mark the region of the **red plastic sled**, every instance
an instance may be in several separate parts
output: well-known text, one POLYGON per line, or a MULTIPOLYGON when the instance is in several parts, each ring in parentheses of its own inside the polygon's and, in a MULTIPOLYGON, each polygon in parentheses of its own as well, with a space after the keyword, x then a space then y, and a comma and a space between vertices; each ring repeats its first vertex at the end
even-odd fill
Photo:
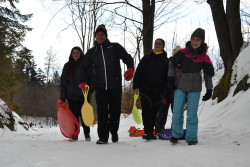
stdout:
POLYGON ((73 138, 77 136, 78 136, 79 132, 80 132, 80 128, 78 122, 73 114, 68 107, 66 103, 59 99, 57 102, 57 115, 60 129, 62 134, 67 138, 73 138))
MULTIPOLYGON (((144 134, 144 130, 136 129, 135 126, 131 126, 129 130, 128 130, 130 138, 131 137, 140 137, 144 134)), ((155 131, 153 133, 155 136, 155 131)))

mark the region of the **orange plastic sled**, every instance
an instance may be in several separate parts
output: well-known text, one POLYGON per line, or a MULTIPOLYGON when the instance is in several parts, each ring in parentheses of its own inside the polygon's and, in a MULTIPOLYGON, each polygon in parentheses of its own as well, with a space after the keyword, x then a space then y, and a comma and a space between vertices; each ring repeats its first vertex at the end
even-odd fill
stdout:
MULTIPOLYGON (((131 137, 140 137, 144 134, 144 130, 136 129, 135 126, 131 126, 129 130, 128 130, 130 138, 131 137)), ((155 136, 155 131, 153 133, 155 136)))
POLYGON ((59 125, 62 135, 68 138, 73 138, 77 136, 78 136, 79 132, 80 132, 80 128, 78 122, 73 114, 68 107, 66 103, 59 99, 57 102, 57 114, 59 125))

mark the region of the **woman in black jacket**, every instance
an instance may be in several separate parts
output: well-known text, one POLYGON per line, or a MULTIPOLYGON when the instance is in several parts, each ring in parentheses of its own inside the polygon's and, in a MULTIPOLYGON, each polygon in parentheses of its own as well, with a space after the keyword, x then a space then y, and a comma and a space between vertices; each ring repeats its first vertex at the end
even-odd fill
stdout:
POLYGON ((166 52, 164 51, 165 43, 163 39, 159 38, 155 40, 154 48, 150 54, 144 56, 138 65, 134 76, 133 85, 134 92, 137 94, 139 90, 142 109, 142 117, 144 128, 144 134, 142 138, 148 140, 157 138, 153 134, 154 127, 155 125, 156 115, 162 102, 162 98, 164 94, 166 86, 167 73, 168 67, 168 60, 166 52))
MULTIPOLYGON (((82 73, 81 66, 82 60, 84 55, 80 47, 73 47, 72 49, 69 57, 69 61, 64 65, 63 70, 61 77, 60 88, 60 99, 64 101, 67 99, 69 107, 72 113, 73 113, 79 123, 79 116, 84 130, 85 138, 86 142, 91 140, 90 135, 90 127, 86 126, 82 120, 81 112, 81 108, 84 102, 84 97, 79 85, 82 81, 82 73)), ((78 140, 78 136, 74 138, 71 139, 75 140, 78 140)))

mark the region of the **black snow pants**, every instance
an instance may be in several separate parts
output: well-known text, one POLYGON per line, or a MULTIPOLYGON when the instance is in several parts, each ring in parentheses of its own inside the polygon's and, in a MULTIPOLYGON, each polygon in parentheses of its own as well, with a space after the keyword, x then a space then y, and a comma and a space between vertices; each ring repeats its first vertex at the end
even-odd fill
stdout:
POLYGON ((142 117, 144 128, 144 130, 145 134, 149 135, 153 135, 154 126, 155 126, 156 115, 162 102, 161 92, 160 91, 156 91, 140 90, 140 98, 142 109, 142 117))
POLYGON ((167 104, 161 103, 161 105, 159 109, 156 117, 155 126, 155 131, 156 133, 160 133, 165 127, 166 121, 167 123, 167 119, 170 103, 171 105, 171 109, 173 112, 173 102, 169 101, 167 101, 167 104))
POLYGON ((121 111, 121 106, 122 90, 121 88, 110 90, 104 90, 100 88, 95 88, 96 94, 96 102, 97 106, 98 122, 98 126, 97 130, 99 138, 100 139, 104 139, 102 140, 108 141, 109 136, 109 132, 113 135, 117 135, 117 134, 119 127, 121 111))

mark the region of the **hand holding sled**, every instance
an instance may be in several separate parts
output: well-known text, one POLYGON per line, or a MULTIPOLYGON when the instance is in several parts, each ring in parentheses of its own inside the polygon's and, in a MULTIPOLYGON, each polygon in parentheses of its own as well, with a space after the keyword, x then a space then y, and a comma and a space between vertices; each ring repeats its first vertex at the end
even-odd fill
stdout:
POLYGON ((137 93, 135 93, 134 96, 134 103, 132 111, 132 114, 134 119, 137 124, 141 124, 142 120, 141 119, 140 114, 137 107, 136 106, 136 102, 139 96, 139 92, 137 93))

